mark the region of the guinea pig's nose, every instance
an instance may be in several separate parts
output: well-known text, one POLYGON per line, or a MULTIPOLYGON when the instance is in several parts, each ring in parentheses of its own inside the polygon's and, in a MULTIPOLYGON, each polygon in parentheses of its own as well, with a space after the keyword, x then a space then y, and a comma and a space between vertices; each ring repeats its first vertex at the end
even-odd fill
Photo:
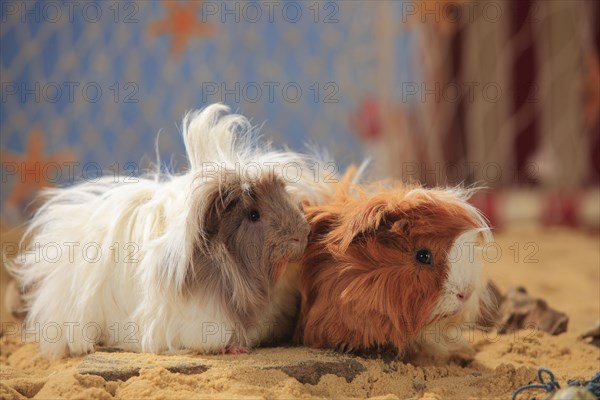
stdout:
POLYGON ((465 302, 470 298, 473 292, 473 290, 471 289, 466 289, 462 291, 461 291, 456 295, 459 300, 465 302))
POLYGON ((309 235, 303 236, 298 235, 300 236, 295 236, 291 238, 291 241, 299 243, 302 243, 306 241, 308 236, 309 235))
POLYGON ((304 229, 300 232, 294 236, 290 239, 296 242, 304 242, 308 237, 310 233, 310 228, 307 226, 305 230, 304 229))

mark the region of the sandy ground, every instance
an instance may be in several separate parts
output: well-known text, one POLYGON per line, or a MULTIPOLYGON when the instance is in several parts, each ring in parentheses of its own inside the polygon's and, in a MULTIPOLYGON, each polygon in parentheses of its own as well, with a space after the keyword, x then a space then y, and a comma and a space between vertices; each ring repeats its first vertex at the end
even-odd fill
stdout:
POLYGON ((554 337, 532 329, 504 335, 475 333, 469 338, 476 352, 474 361, 433 366, 417 366, 387 359, 369 359, 304 348, 273 348, 257 349, 246 355, 228 356, 162 355, 98 352, 89 356, 50 361, 39 356, 35 343, 22 344, 18 335, 4 335, 0 349, 0 398, 143 398, 147 399, 182 398, 302 398, 463 399, 476 398, 505 399, 510 397, 515 388, 536 380, 536 368, 543 366, 552 369, 560 383, 572 378, 589 379, 600 367, 600 349, 579 339, 578 335, 600 319, 600 238, 596 235, 562 229, 501 232, 496 236, 498 247, 489 249, 486 275, 493 279, 503 292, 515 285, 524 285, 532 296, 544 298, 554 308, 566 313, 570 318, 568 332, 554 337))

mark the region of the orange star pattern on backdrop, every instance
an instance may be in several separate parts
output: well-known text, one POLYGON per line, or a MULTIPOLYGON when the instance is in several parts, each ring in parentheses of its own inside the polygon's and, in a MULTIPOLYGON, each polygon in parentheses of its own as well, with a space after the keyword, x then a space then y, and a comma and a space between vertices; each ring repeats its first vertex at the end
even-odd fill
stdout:
POLYGON ((164 19, 152 22, 149 26, 149 31, 153 36, 171 35, 171 51, 173 54, 180 55, 184 52, 188 41, 193 36, 212 36, 216 30, 213 24, 198 19, 198 12, 202 5, 202 1, 194 1, 187 3, 165 0, 162 3, 168 15, 164 19))
POLYGON ((6 206, 15 209, 30 201, 39 190, 52 186, 63 176, 67 174, 65 163, 75 160, 75 153, 70 150, 63 150, 50 155, 44 154, 45 144, 44 134, 41 128, 37 127, 31 130, 27 142, 24 156, 8 152, 1 152, 2 163, 4 171, 3 180, 15 179, 16 182, 6 200, 6 206))

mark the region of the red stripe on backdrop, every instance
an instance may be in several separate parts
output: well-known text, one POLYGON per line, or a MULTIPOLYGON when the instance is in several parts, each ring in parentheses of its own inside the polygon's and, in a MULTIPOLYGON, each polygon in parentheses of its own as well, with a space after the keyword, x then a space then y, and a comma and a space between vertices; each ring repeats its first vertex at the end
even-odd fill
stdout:
POLYGON ((533 38, 530 14, 534 5, 534 0, 509 1, 512 19, 511 30, 511 40, 516 49, 523 43, 528 43, 520 53, 514 53, 514 61, 512 69, 512 76, 513 112, 523 116, 518 119, 524 119, 528 121, 523 127, 518 127, 515 133, 513 145, 514 151, 516 176, 519 183, 536 183, 536 178, 527 175, 527 166, 540 143, 538 131, 539 127, 538 119, 535 115, 534 103, 530 102, 537 86, 537 66, 535 42, 533 38), (519 44, 515 43, 515 37, 519 38, 519 44))
POLYGON ((590 180, 592 185, 596 185, 600 184, 600 119, 597 119, 594 125, 591 129, 590 135, 591 137, 590 162, 590 180))
MULTIPOLYGON (((600 182, 600 110, 596 109, 596 117, 590 128, 590 136, 591 140, 590 153, 590 180, 592 185, 598 185, 600 182)), ((591 27, 593 31, 593 48, 590 50, 595 51, 596 61, 600 60, 600 4, 597 2, 591 2, 590 6, 592 11, 591 18, 591 27)), ((600 74, 598 70, 598 65, 595 66, 596 71, 592 71, 591 73, 600 74)), ((596 91, 595 95, 600 96, 596 91)))
POLYGON ((580 194, 576 193, 571 193, 567 194, 561 193, 556 193, 547 196, 544 205, 543 203, 544 210, 541 223, 544 225, 559 225, 575 227, 579 225, 578 214, 580 207, 580 194))
MULTIPOLYGON (((464 96, 460 94, 455 104, 448 104, 449 108, 455 107, 452 111, 452 117, 444 138, 444 157, 446 165, 460 165, 465 159, 467 155, 466 126, 465 120, 466 114, 464 96)), ((451 84, 458 88, 462 87, 462 64, 463 42, 465 36, 462 22, 459 28, 452 35, 450 42, 452 69, 450 80, 446 84, 451 84)), ((458 181, 450 182, 438 182, 438 184, 450 184, 454 185, 459 183, 465 179, 469 179, 473 177, 460 176, 458 181)), ((447 98, 440 101, 450 101, 447 98)), ((448 85, 448 90, 451 90, 448 85)))

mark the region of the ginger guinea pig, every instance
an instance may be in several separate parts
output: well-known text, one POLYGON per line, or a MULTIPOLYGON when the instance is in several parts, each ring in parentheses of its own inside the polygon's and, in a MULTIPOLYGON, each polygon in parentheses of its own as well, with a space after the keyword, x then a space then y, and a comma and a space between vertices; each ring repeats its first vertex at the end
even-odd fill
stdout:
POLYGON ((485 219, 467 200, 472 191, 464 189, 426 189, 421 187, 400 185, 383 185, 361 186, 341 183, 335 194, 324 204, 304 208, 311 230, 306 252, 301 260, 300 273, 301 309, 295 335, 297 342, 313 347, 355 352, 393 351, 402 356, 416 354, 437 357, 450 355, 451 351, 463 348, 465 343, 460 332, 448 332, 450 325, 458 329, 478 319, 481 305, 489 301, 485 287, 480 280, 481 260, 477 255, 480 242, 491 240, 491 234, 485 219))

